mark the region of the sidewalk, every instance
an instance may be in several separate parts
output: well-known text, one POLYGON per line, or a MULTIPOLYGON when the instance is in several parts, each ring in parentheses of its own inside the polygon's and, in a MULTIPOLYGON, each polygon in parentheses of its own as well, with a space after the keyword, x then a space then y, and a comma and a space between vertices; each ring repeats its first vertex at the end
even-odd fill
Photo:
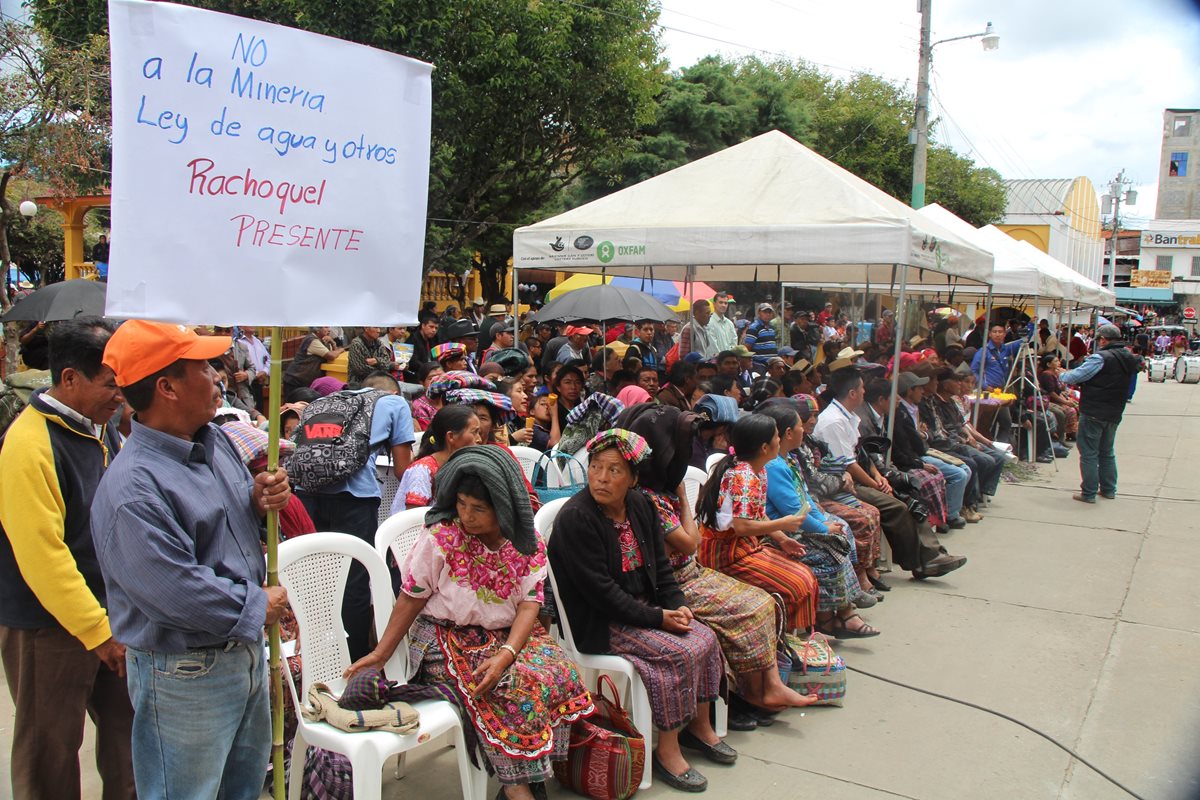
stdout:
MULTIPOLYGON (((1042 730, 1083 755, 1146 798, 1181 800, 1200 794, 1196 754, 1200 735, 1200 594, 1194 590, 1200 554, 1200 507, 1194 456, 1200 452, 1200 389, 1175 383, 1149 384, 1143 381, 1119 431, 1120 498, 1087 506, 1069 499, 1079 482, 1076 455, 1040 467, 1039 477, 1023 485, 1005 484, 983 522, 942 537, 949 550, 971 557, 968 566, 944 579, 920 583, 893 572, 887 601, 864 614, 884 635, 837 647, 850 666, 1000 710, 1042 730)), ((710 780, 709 796, 746 800, 803 796, 831 800, 896 797, 941 800, 1029 799, 1112 800, 1128 796, 1040 737, 994 716, 851 673, 846 707, 784 713, 772 728, 730 735, 728 742, 742 754, 735 768, 697 763, 710 780)), ((445 750, 428 757, 410 758, 405 780, 384 779, 384 797, 441 800, 459 796, 454 756, 445 750)), ((0 749, 7 753, 12 714, 7 692, 0 692, 0 749)), ((99 797, 89 734, 84 760, 85 797, 99 797)), ((7 795, 7 755, 0 756, 0 796, 7 795)), ((682 797, 658 784, 642 797, 682 797)), ((572 797, 554 786, 552 796, 572 797)))

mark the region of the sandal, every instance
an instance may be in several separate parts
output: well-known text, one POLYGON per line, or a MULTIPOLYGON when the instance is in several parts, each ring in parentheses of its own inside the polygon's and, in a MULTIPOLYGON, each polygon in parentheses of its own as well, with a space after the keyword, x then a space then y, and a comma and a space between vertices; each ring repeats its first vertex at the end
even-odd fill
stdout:
POLYGON ((881 631, 872 627, 858 614, 854 614, 845 618, 835 616, 829 621, 826 627, 817 626, 818 632, 835 639, 871 638, 880 635, 881 631), (847 621, 858 618, 862 624, 859 628, 852 629, 847 626, 847 621))

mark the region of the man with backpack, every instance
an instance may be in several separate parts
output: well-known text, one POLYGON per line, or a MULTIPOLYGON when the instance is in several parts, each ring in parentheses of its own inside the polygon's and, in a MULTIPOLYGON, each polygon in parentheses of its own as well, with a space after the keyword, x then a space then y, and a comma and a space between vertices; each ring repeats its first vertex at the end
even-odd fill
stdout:
MULTIPOLYGON (((400 478, 410 462, 415 435, 409 403, 399 394, 399 385, 391 375, 377 371, 365 376, 361 389, 341 391, 313 401, 305 408, 294 436, 296 448, 288 463, 289 478, 318 530, 350 533, 373 546, 381 497, 374 457, 384 452, 391 455, 395 475, 400 478)), ((369 581, 365 568, 356 562, 351 566, 343 599, 342 616, 352 662, 370 652, 371 602, 369 581)))

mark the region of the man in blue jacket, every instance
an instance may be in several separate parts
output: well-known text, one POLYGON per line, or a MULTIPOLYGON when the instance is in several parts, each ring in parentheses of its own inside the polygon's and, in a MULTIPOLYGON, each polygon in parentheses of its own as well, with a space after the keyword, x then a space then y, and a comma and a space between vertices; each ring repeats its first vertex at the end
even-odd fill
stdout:
MULTIPOLYGON (((995 322, 989 328, 988 342, 976 352, 971 364, 972 372, 978 376, 982 359, 984 366, 984 375, 983 390, 998 389, 1002 390, 1006 387, 1015 357, 1026 342, 1022 338, 1005 343, 1007 328, 1003 323, 995 322)), ((1001 406, 996 416, 995 424, 996 428, 993 438, 997 441, 1008 444, 1012 422, 1011 414, 1006 406, 1001 406)))

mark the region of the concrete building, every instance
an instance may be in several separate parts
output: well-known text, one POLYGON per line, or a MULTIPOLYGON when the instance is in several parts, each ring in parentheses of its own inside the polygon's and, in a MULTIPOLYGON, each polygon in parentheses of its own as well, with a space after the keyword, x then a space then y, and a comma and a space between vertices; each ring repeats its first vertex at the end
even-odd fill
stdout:
POLYGON ((1161 220, 1157 219, 1149 222, 1143 228, 1141 237, 1140 270, 1133 276, 1142 278, 1141 285, 1148 287, 1152 286, 1167 285, 1181 307, 1200 305, 1200 219, 1161 220))
POLYGON ((1104 252, 1098 195, 1091 181, 1084 176, 1071 179, 1024 179, 1003 181, 1008 198, 1003 222, 996 226, 1016 239, 1027 242, 1064 263, 1095 282, 1102 283, 1102 268, 1104 252))
POLYGON ((1166 109, 1163 113, 1163 138, 1161 154, 1156 212, 1156 220, 1200 220, 1200 160, 1200 109, 1166 109))

